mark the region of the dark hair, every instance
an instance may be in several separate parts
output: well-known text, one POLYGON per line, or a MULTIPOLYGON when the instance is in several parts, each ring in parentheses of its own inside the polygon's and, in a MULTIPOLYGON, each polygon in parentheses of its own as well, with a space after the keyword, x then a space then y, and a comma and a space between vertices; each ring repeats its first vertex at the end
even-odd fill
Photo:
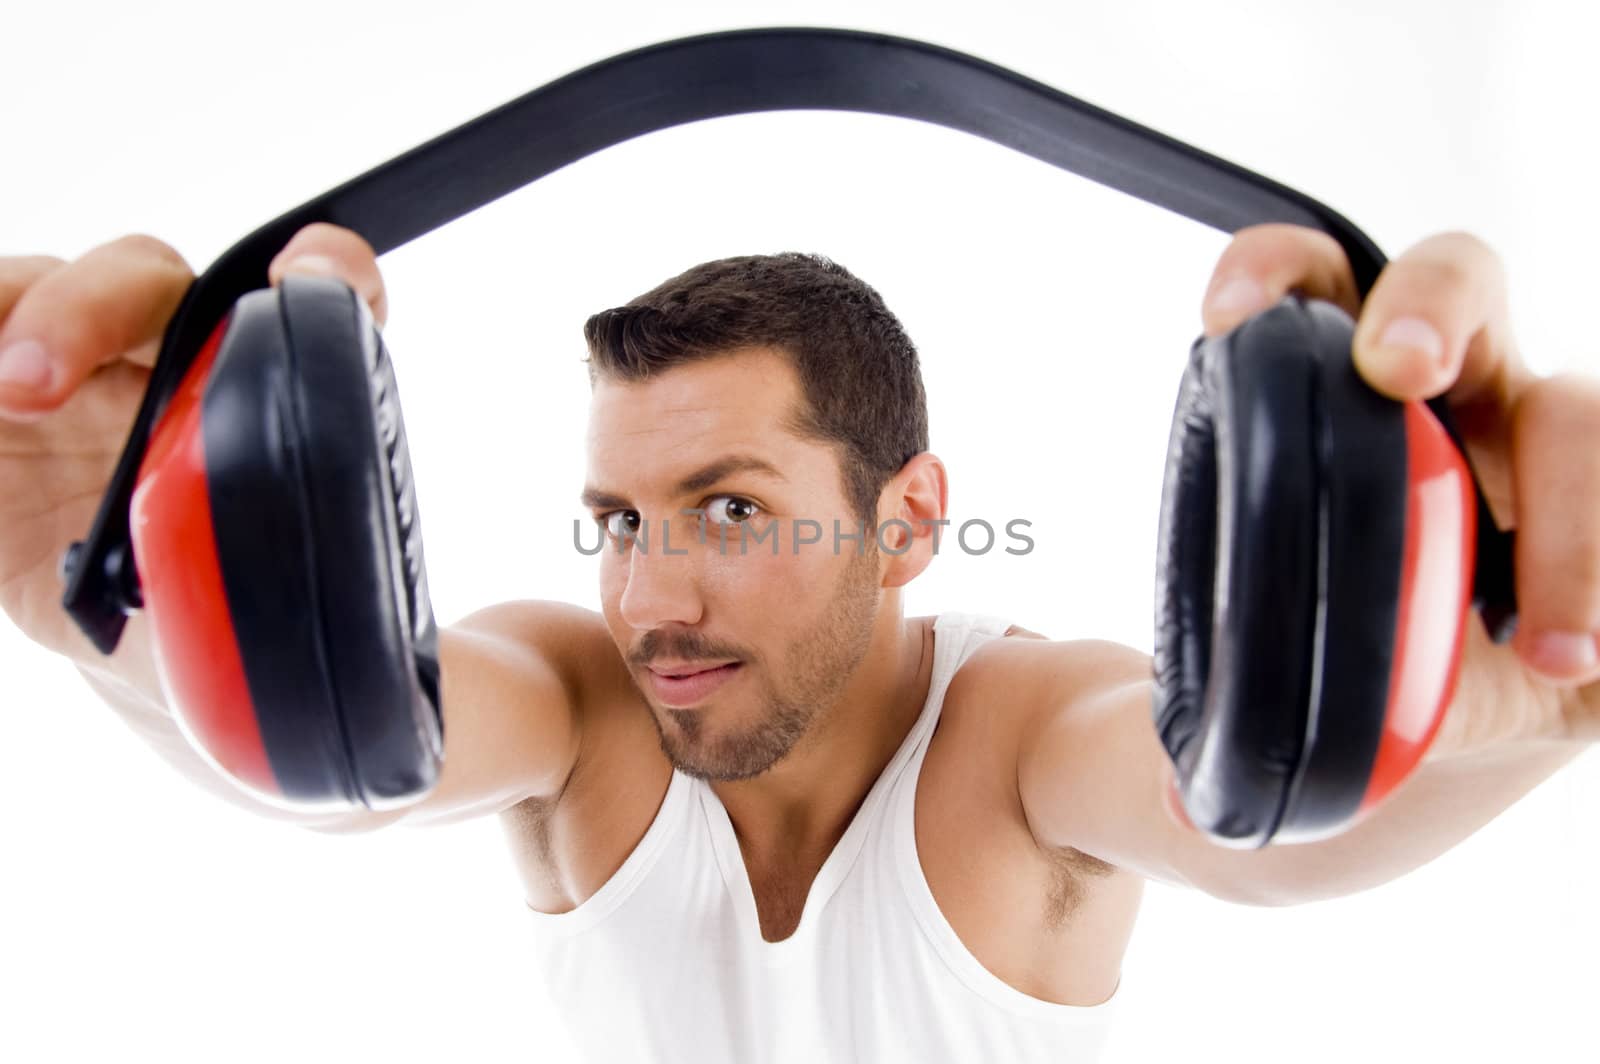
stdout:
POLYGON ((741 347, 768 346, 787 356, 797 371, 805 401, 783 426, 801 436, 841 445, 841 474, 845 493, 858 518, 875 524, 877 498, 883 486, 909 459, 928 448, 927 406, 916 348, 877 292, 843 267, 822 256, 794 253, 734 257, 699 264, 620 307, 595 313, 585 324, 591 386, 601 375, 635 381, 677 364, 726 354, 741 347))

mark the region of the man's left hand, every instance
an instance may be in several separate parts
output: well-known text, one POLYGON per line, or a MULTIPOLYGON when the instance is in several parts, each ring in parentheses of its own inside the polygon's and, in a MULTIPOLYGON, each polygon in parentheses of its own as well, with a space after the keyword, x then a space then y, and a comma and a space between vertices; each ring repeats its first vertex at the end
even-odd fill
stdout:
POLYGON ((1464 232, 1430 236, 1387 264, 1362 305, 1343 249, 1324 232, 1274 223, 1240 230, 1219 260, 1201 311, 1207 336, 1222 335, 1293 290, 1340 305, 1356 319, 1353 358, 1359 374, 1372 388, 1396 400, 1426 400, 1445 393, 1482 490, 1500 526, 1517 530, 1514 561, 1519 629, 1507 645, 1494 645, 1478 620, 1469 621, 1455 695, 1428 757, 1474 752, 1523 740, 1600 741, 1600 377, 1571 373, 1539 378, 1523 364, 1511 331, 1504 274, 1499 259, 1482 241, 1464 232))

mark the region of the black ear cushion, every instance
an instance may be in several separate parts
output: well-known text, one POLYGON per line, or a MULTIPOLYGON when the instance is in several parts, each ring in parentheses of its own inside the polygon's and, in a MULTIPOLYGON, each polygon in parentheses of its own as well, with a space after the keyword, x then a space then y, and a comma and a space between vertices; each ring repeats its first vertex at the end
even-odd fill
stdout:
POLYGON ((435 782, 440 746, 437 634, 429 596, 409 453, 392 365, 363 300, 339 280, 290 278, 281 286, 285 326, 297 372, 290 377, 301 412, 301 428, 312 459, 305 469, 332 680, 365 801, 370 805, 413 797, 435 782))
POLYGON ((1180 387, 1169 444, 1158 540, 1154 707, 1158 732, 1172 760, 1186 811, 1195 824, 1216 837, 1243 845, 1260 845, 1276 828, 1289 782, 1298 768, 1303 748, 1317 602, 1319 483, 1315 437, 1317 366, 1308 356, 1305 323, 1290 301, 1254 317, 1225 337, 1196 342, 1180 387))
POLYGON ((253 293, 240 302, 206 394, 207 463, 222 570, 247 675, 270 758, 285 794, 301 804, 314 800, 379 807, 411 799, 435 783, 442 751, 436 629, 428 594, 410 465, 392 369, 365 305, 342 281, 290 277, 275 291, 253 293), (223 363, 237 332, 239 358, 223 363), (219 512, 218 494, 226 494, 230 506, 219 512))
POLYGON ((249 292, 236 303, 202 398, 201 436, 215 551, 237 646, 263 748, 282 796, 304 808, 321 802, 341 809, 359 802, 359 791, 331 681, 319 604, 322 599, 301 469, 311 460, 299 430, 299 417, 290 400, 292 365, 276 291, 249 292))
POLYGON ((1292 295, 1225 336, 1195 343, 1176 404, 1158 538, 1155 719, 1192 821, 1221 839, 1258 847, 1273 838, 1313 838, 1342 826, 1356 810, 1369 782, 1386 709, 1403 547, 1406 481, 1404 422, 1401 407, 1364 385, 1350 359, 1353 321, 1337 306, 1292 295))
POLYGON ((1297 302, 1319 368, 1320 424, 1318 451, 1325 497, 1321 522, 1322 608, 1319 612, 1313 690, 1301 771, 1292 784, 1277 837, 1286 841, 1309 841, 1344 829, 1356 813, 1369 786, 1385 724, 1394 664, 1404 556, 1407 491, 1409 486, 1404 405, 1373 390, 1360 377, 1351 357, 1355 323, 1343 309, 1322 300, 1297 302))

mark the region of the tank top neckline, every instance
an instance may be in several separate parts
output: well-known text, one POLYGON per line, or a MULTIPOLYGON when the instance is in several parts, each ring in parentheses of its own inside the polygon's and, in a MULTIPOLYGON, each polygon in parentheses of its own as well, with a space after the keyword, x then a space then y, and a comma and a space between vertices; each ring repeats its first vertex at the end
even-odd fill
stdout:
POLYGON ((962 647, 961 639, 940 638, 940 633, 960 623, 967 615, 947 612, 936 616, 934 623, 934 658, 930 671, 929 689, 922 708, 891 759, 875 781, 838 842, 826 858, 810 886, 798 924, 789 936, 773 943, 762 938, 754 894, 737 836, 726 808, 707 782, 685 776, 707 819, 719 868, 734 901, 742 935, 768 966, 780 966, 805 953, 815 935, 821 909, 828 903, 861 853, 870 826, 878 820, 891 790, 925 736, 931 732, 943 703, 944 692, 954 671, 950 666, 962 647))

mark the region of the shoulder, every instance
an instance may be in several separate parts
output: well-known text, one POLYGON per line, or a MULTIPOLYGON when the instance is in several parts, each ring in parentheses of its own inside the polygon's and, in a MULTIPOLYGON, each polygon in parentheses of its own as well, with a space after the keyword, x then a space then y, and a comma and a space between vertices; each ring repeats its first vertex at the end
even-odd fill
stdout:
POLYGON ((1006 806, 1020 815, 1019 769, 1025 756, 1054 722, 1110 692, 1150 678, 1150 656, 1133 648, 1104 639, 1051 640, 1030 632, 987 640, 966 658, 948 684, 938 730, 955 760, 965 763, 960 771, 982 779, 996 794, 1006 792, 1006 806))
POLYGON ((1032 885, 1033 897, 1046 900, 1042 925, 1022 921, 1033 932, 1088 926, 1070 916, 1093 910, 1119 927, 1137 906, 1138 877, 1071 844, 1046 842, 1036 835, 1025 809, 1019 775, 1022 757, 1051 710, 1081 704, 1101 693, 1148 678, 1150 657, 1133 648, 1103 639, 1054 640, 1015 625, 1004 637, 987 640, 962 663, 947 689, 936 745, 928 754, 935 790, 949 789, 958 799, 928 798, 927 809, 937 822, 949 824, 959 814, 978 825, 964 839, 983 839, 993 867, 1002 867, 1013 881, 1032 885))
MULTIPOLYGON (((1090 711, 1105 695, 1150 681, 1151 656, 1129 646, 1105 639, 1054 640, 1014 635, 988 640, 967 658, 950 682, 943 715, 949 718, 949 741, 983 763, 980 770, 991 779, 990 785, 1015 794, 1014 812, 1022 814, 1024 770, 1063 722, 1090 711)), ((1124 756, 1116 744, 1107 742, 1099 752, 1080 748, 1075 756, 1096 760, 1124 756)), ((1073 728, 1086 744, 1102 745, 1100 731, 1073 728)))
MULTIPOLYGON (((523 599, 504 602, 480 609, 451 626, 451 630, 499 643, 507 653, 527 661, 562 690, 577 750, 565 776, 571 777, 582 763, 596 760, 597 752, 624 740, 620 734, 649 721, 638 713, 643 701, 601 612, 561 601, 523 599)), ((536 700, 527 695, 518 699, 522 715, 534 714, 536 700)))
POLYGON ((629 681, 627 671, 602 615, 595 610, 562 601, 522 599, 499 603, 477 610, 449 627, 454 631, 469 633, 503 643, 534 654, 559 675, 578 705, 615 693, 618 685, 629 681))
POLYGON ((1003 637, 989 640, 972 653, 951 680, 951 691, 961 697, 1007 708, 1006 716, 1019 728, 1027 727, 1035 714, 1054 713, 1077 702, 1151 678, 1151 655, 1126 645, 1105 639, 1054 640, 1014 624, 1003 637))

